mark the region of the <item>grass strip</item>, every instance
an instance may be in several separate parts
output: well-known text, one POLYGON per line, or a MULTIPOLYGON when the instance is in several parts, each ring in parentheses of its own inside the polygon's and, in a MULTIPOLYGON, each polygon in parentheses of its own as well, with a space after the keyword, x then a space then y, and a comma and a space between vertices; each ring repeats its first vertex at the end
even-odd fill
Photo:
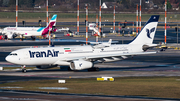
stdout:
POLYGON ((180 77, 118 77, 120 78, 115 78, 115 82, 105 81, 96 81, 96 78, 78 79, 66 79, 65 78, 66 82, 65 84, 60 84, 59 85, 58 80, 44 80, 26 81, 22 81, 6 83, 0 84, 0 87, 12 87, 8 89, 18 90, 35 91, 55 92, 62 93, 68 93, 87 94, 106 95, 118 95, 137 96, 152 97, 171 98, 180 98, 180 77), (40 87, 64 87, 68 88, 68 90, 44 89, 37 89, 40 87), (24 87, 22 88, 11 88, 13 87, 24 87))

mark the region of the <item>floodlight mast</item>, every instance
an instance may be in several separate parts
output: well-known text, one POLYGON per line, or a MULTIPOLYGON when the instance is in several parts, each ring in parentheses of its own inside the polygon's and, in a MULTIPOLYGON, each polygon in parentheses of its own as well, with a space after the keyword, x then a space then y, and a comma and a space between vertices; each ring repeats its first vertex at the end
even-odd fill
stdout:
POLYGON ((46 23, 47 21, 47 27, 48 25, 48 0, 46 0, 46 12, 47 18, 46 23))
POLYGON ((77 33, 79 36, 79 0, 77 2, 77 33))
POLYGON ((99 33, 101 33, 101 0, 99 0, 99 33))
POLYGON ((140 10, 139 14, 140 12, 139 24, 139 31, 141 31, 141 0, 140 1, 140 10))
POLYGON ((138 34, 138 5, 137 3, 136 15, 136 34, 138 34))
POLYGON ((86 46, 88 43, 88 3, 86 6, 86 46))
POLYGON ((16 0, 16 27, 18 27, 18 0, 16 0))
POLYGON ((113 24, 113 33, 116 33, 115 28, 115 4, 114 7, 114 11, 113 24))
POLYGON ((167 10, 167 0, 165 0, 165 32, 164 36, 165 34, 165 39, 164 40, 166 45, 166 36, 167 32, 166 34, 167 30, 166 32, 166 26, 167 14, 166 16, 167 10))

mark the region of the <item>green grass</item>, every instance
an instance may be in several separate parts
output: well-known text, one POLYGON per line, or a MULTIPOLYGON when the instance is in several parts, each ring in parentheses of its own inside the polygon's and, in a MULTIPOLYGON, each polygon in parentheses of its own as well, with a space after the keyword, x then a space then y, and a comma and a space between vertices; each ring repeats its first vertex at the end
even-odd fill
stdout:
MULTIPOLYGON (((40 19, 42 20, 46 20, 46 13, 44 12, 19 12, 18 15, 18 21, 21 22, 24 20, 28 22, 36 22, 40 19)), ((77 14, 75 13, 56 13, 57 15, 58 15, 57 21, 60 22, 76 22, 77 20, 77 14)), ((0 12, 0 21, 3 22, 15 22, 15 16, 16 16, 15 12, 0 12)), ((116 14, 116 21, 126 21, 124 20, 131 21, 136 21, 136 15, 135 13, 133 14, 116 14)), ((167 21, 174 22, 180 21, 180 14, 167 14, 167 21), (174 16, 177 15, 176 17, 174 16)), ((109 20, 109 22, 112 22, 113 20, 113 13, 111 14, 103 14, 102 12, 102 21, 109 20)), ((94 21, 95 23, 96 19, 96 15, 95 13, 90 13, 88 16, 90 22, 94 21)), ((155 15, 153 14, 142 14, 142 21, 147 21, 151 15, 155 15)), ((83 22, 84 22, 86 16, 85 13, 80 13, 80 21, 83 22)), ((164 21, 164 14, 159 14, 160 15, 160 21, 164 21)), ((52 15, 51 16, 55 13, 50 13, 48 13, 52 15)), ((157 15, 159 15, 158 14, 154 14, 157 15)))
POLYGON ((120 78, 115 78, 115 80, 114 82, 106 81, 96 81, 96 78, 84 79, 66 79, 66 83, 64 84, 58 84, 58 80, 43 80, 29 81, 25 81, 8 83, 0 84, 0 87, 25 87, 18 90, 38 91, 52 92, 67 93, 89 94, 106 95, 123 95, 138 96, 153 97, 172 98, 180 98, 180 77, 122 77, 120 78), (69 89, 67 90, 41 90, 37 88, 39 87, 66 87, 69 89))

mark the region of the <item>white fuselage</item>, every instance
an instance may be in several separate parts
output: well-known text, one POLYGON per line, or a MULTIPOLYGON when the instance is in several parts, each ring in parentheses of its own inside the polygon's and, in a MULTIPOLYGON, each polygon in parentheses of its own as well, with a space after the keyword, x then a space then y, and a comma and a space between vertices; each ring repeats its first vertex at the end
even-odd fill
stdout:
POLYGON ((42 34, 42 30, 43 32, 44 27, 7 27, 3 29, 2 33, 6 34, 6 35, 10 34, 14 34, 26 36, 41 36, 42 34))
MULTIPOLYGON (((104 59, 106 60, 106 56, 106 55, 117 54, 117 56, 121 53, 141 52, 144 50, 136 50, 141 48, 138 48, 138 45, 134 46, 135 45, 111 45, 110 47, 95 49, 91 46, 79 46, 55 47, 37 48, 29 48, 21 49, 11 52, 11 54, 6 57, 6 61, 7 60, 12 63, 20 65, 69 65, 69 61, 68 60, 84 59, 91 56, 95 57, 96 56, 104 56, 104 59), (16 55, 10 55, 12 54, 18 54, 16 55), (136 46, 136 49, 135 48, 136 46)), ((103 62, 108 62, 108 59, 107 57, 107 61, 105 61, 103 62)), ((117 60, 119 59, 115 59, 115 57, 114 56, 114 60, 117 60)), ((142 45, 139 46, 142 47, 142 45)))

